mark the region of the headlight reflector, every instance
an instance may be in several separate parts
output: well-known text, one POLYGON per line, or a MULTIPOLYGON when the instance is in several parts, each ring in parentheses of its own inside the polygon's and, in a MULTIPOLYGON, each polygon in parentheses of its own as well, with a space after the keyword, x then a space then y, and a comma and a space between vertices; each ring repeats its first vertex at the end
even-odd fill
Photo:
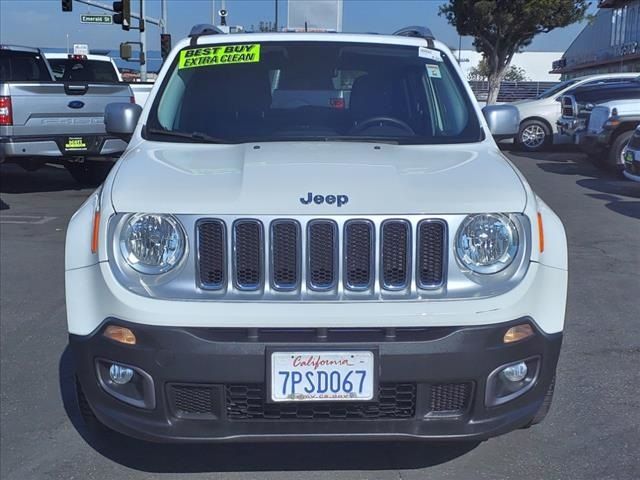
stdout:
POLYGON ((456 239, 456 254, 464 266, 477 273, 484 274, 497 273, 510 265, 518 252, 519 244, 518 230, 513 222, 507 215, 495 213, 471 215, 467 217, 459 228, 456 239))
POLYGON ((183 256, 185 249, 185 235, 177 219, 169 215, 140 213, 129 217, 121 232, 120 239, 120 246, 121 252, 127 264, 137 271, 144 274, 158 274, 166 272, 176 266, 183 256))

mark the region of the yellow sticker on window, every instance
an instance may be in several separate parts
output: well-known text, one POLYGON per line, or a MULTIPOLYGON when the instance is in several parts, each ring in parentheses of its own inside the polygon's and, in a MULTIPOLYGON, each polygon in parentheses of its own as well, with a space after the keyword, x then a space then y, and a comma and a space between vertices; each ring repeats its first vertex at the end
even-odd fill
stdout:
POLYGON ((244 63, 254 63, 260 61, 260 44, 245 44, 241 45, 229 45, 205 47, 183 50, 180 53, 178 68, 181 69, 197 67, 244 63))

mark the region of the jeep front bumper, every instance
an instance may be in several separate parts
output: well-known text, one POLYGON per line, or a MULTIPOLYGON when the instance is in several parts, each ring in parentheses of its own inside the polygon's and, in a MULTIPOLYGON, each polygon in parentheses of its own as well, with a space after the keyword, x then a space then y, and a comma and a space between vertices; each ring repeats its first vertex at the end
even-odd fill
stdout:
POLYGON ((396 329, 393 337, 385 336, 385 329, 329 329, 325 335, 315 335, 312 329, 234 329, 149 326, 109 318, 89 336, 69 335, 82 390, 97 418, 112 429, 131 436, 153 441, 278 440, 305 439, 391 439, 395 438, 450 439, 485 439, 527 425, 539 409, 555 373, 562 337, 561 333, 545 334, 531 318, 521 318, 504 324, 469 327, 433 327, 409 330, 396 329), (269 400, 266 387, 269 353, 273 349, 295 351, 369 349, 374 352, 379 396, 372 402, 324 402, 272 404, 269 400), (129 405, 111 395, 98 378, 99 362, 116 362, 134 367, 148 375, 152 383, 146 394, 153 396, 152 408, 142 408, 129 405), (489 406, 492 394, 487 387, 490 375, 501 367, 525 359, 534 359, 537 371, 531 387, 519 397, 498 406, 489 406), (102 336, 107 324, 130 327, 138 339, 136 346, 121 344, 102 336), (509 326, 529 322, 536 334, 517 343, 503 344, 503 337, 509 326))

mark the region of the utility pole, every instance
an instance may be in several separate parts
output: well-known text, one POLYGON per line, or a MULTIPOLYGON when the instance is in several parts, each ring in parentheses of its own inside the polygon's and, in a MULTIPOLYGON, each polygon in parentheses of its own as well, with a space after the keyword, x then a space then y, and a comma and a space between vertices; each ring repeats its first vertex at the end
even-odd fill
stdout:
MULTIPOLYGON (((140 32, 140 40, 143 57, 146 61, 140 65, 140 78, 141 82, 147 82, 147 67, 146 62, 147 56, 146 33, 146 29, 141 27, 140 32)), ((145 0, 140 0, 140 21, 144 23, 145 0)))
POLYGON ((217 14, 215 4, 216 3, 215 0, 211 0, 211 9, 212 20, 211 24, 214 25, 216 25, 216 18, 217 14))
POLYGON ((278 0, 274 0, 275 6, 275 16, 274 27, 274 31, 277 32, 278 30, 278 0))
POLYGON ((167 10, 167 0, 162 0, 161 5, 161 33, 165 34, 168 33, 167 30, 167 21, 168 17, 167 10))

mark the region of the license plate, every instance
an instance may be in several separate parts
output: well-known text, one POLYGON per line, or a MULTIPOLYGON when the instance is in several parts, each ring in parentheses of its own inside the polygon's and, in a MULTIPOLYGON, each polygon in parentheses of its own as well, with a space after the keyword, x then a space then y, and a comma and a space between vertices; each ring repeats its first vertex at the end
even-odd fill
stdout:
POLYGON ((325 351, 321 352, 273 352, 271 358, 271 399, 275 402, 335 401, 365 401, 374 399, 374 354, 369 351, 325 351))
POLYGON ((68 137, 64 145, 65 152, 84 151, 88 150, 87 140, 83 137, 68 137))

